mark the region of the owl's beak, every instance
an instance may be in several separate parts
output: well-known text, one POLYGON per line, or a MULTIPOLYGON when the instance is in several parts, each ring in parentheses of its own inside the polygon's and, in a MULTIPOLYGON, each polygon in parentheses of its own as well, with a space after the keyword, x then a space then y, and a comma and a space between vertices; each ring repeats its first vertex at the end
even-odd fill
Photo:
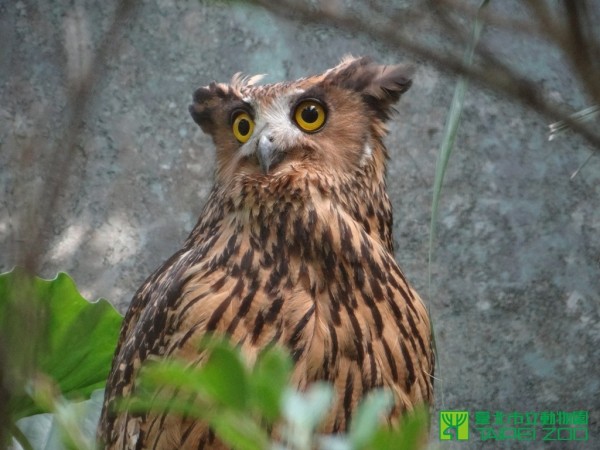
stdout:
POLYGON ((259 139, 257 146, 256 153, 261 169, 264 174, 268 174, 270 168, 271 168, 283 159, 283 152, 281 151, 275 146, 271 137, 265 134, 263 134, 259 139))

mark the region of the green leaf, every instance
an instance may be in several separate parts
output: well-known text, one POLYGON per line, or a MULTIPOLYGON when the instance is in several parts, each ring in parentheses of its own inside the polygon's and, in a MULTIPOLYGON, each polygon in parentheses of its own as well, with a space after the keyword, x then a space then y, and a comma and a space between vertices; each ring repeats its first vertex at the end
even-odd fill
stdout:
POLYGON ((11 396, 10 410, 14 420, 36 413, 48 411, 32 400, 30 390, 39 374, 45 374, 55 381, 65 399, 88 399, 94 390, 104 387, 109 373, 123 317, 105 300, 90 303, 80 295, 73 280, 66 273, 61 273, 52 281, 26 275, 22 270, 16 269, 0 275, 0 361, 4 363, 11 396))
POLYGON ((393 405, 393 398, 390 392, 381 390, 377 390, 370 393, 361 403, 350 425, 349 436, 354 448, 363 448, 374 436, 381 418, 386 416, 393 405))
POLYGON ((201 369, 190 367, 187 362, 180 360, 162 360, 160 361, 153 361, 143 366, 139 375, 135 395, 119 402, 117 408, 122 411, 126 410, 135 413, 141 413, 151 411, 157 413, 167 412, 201 419, 209 401, 203 385, 198 375, 201 369))
POLYGON ((223 411, 216 411, 208 416, 208 421, 220 439, 236 450, 263 450, 269 448, 269 435, 265 429, 259 424, 248 414, 229 410, 223 411))
POLYGON ((291 374, 292 366, 292 361, 288 354, 278 347, 271 347, 259 354, 250 379, 251 398, 252 402, 266 419, 270 423, 274 422, 280 415, 283 395, 291 374))
POLYGON ((179 390, 185 393, 200 391, 203 389, 203 383, 199 378, 201 369, 190 367, 186 361, 177 359, 171 360, 152 361, 143 366, 140 375, 140 386, 138 390, 142 388, 149 392, 154 392, 158 388, 165 386, 179 390))
POLYGON ((155 361, 145 365, 141 370, 137 395, 124 407, 133 407, 139 410, 145 407, 170 409, 168 402, 172 400, 172 408, 182 409, 187 403, 189 410, 185 413, 197 415, 196 408, 198 403, 237 410, 242 410, 246 408, 249 402, 249 376, 247 370, 242 361, 239 351, 223 340, 213 339, 208 339, 203 342, 201 351, 208 353, 206 359, 200 367, 191 366, 188 362, 178 359, 155 361))
POLYGON ((382 427, 376 432, 370 444, 365 448, 376 450, 412 450, 424 447, 427 440, 429 425, 429 415, 425 408, 418 408, 405 416, 398 427, 393 429, 382 427))
MULTIPOLYGON (((124 402, 119 408, 133 412, 145 412, 150 411, 184 415, 189 418, 201 419, 208 422, 218 437, 232 447, 241 450, 261 450, 269 447, 269 434, 252 414, 250 398, 251 385, 250 376, 242 361, 239 350, 222 339, 208 338, 202 343, 200 351, 206 352, 207 358, 200 367, 191 366, 188 362, 180 360, 163 360, 144 366, 140 374, 137 392, 134 397, 124 402)), ((261 357, 261 365, 274 368, 281 373, 283 364, 276 353, 261 357)), ((277 373, 276 378, 281 378, 281 374, 277 373)))
POLYGON ((222 405, 239 410, 243 410, 247 406, 249 395, 248 374, 239 354, 231 345, 224 343, 215 343, 211 345, 210 354, 206 362, 199 371, 198 376, 198 380, 209 395, 222 405))

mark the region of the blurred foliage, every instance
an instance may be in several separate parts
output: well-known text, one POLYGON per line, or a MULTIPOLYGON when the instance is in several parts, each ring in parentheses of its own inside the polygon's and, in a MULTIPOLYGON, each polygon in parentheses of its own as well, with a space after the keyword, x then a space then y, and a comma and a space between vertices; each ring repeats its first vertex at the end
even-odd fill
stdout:
POLYGON ((326 383, 314 383, 306 392, 299 392, 288 385, 293 365, 289 354, 278 347, 270 347, 261 352, 252 368, 248 368, 239 350, 223 340, 211 339, 200 345, 208 357, 201 366, 191 366, 182 361, 174 360, 149 363, 141 371, 136 395, 121 404, 119 408, 137 412, 168 413, 206 421, 213 428, 217 436, 232 448, 240 450, 298 450, 321 449, 325 450, 414 449, 424 444, 428 428, 428 413, 422 409, 405 418, 401 427, 393 430, 384 425, 386 416, 393 404, 391 393, 382 390, 372 391, 361 403, 347 433, 330 436, 318 434, 319 425, 332 405, 334 389, 326 383), (275 427, 278 438, 271 442, 271 431, 275 427))
POLYGON ((19 434, 14 424, 18 419, 38 413, 55 412, 69 401, 88 399, 94 390, 105 387, 122 320, 121 316, 106 299, 91 303, 80 295, 73 280, 66 273, 60 273, 53 281, 31 276, 21 269, 15 269, 0 276, 0 351, 1 403, 3 407, 2 428, 12 430, 8 433, 4 432, 2 445, 6 443, 9 433, 19 434))
MULTIPOLYGON (((270 347, 261 352, 250 368, 238 349, 221 339, 212 338, 202 341, 199 351, 207 356, 201 365, 193 366, 176 359, 148 363, 141 370, 135 396, 121 402, 119 408, 137 412, 168 413, 206 421, 221 440, 237 450, 297 450, 320 449, 337 450, 412 449, 424 442, 428 428, 428 414, 424 411, 418 411, 407 417, 398 429, 391 430, 383 424, 393 402, 389 392, 374 391, 365 398, 356 413, 347 434, 321 435, 318 427, 332 405, 333 388, 325 383, 316 383, 303 393, 289 387, 293 365, 289 353, 278 347, 270 347), (277 439, 270 437, 274 429, 277 439)), ((95 429, 102 405, 102 388, 105 384, 118 337, 122 318, 106 300, 89 303, 79 294, 73 280, 63 272, 53 280, 44 280, 15 270, 0 276, 0 322, 3 387, 8 407, 9 432, 23 449, 63 449, 92 450, 95 446, 95 429)))
POLYGON ((96 450, 96 429, 101 410, 104 397, 104 389, 93 392, 89 400, 79 402, 79 401, 66 400, 52 388, 52 383, 50 382, 38 387, 38 401, 45 403, 50 413, 38 414, 20 419, 17 423, 15 436, 22 449, 67 450, 96 450))

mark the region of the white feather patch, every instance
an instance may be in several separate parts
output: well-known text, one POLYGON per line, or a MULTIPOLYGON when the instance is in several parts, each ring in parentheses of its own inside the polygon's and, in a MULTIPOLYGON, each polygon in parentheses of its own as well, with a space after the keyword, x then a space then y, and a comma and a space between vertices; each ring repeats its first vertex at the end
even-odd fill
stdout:
POLYGON ((364 143, 364 145, 362 154, 360 164, 363 165, 367 164, 371 159, 373 154, 373 150, 372 147, 368 141, 364 143))
POLYGON ((300 89, 294 89, 279 95, 273 99, 250 99, 246 100, 255 108, 255 130, 253 135, 250 140, 243 145, 240 150, 240 155, 249 156, 255 152, 258 141, 262 135, 266 135, 270 137, 274 145, 282 150, 294 146, 303 135, 303 134, 292 121, 291 117, 292 113, 291 109, 297 99, 304 91, 300 89))

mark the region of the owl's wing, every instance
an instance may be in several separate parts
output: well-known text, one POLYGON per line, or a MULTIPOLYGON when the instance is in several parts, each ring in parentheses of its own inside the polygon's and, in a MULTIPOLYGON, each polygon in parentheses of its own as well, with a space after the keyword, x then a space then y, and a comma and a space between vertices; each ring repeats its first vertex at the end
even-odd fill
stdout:
POLYGON ((117 346, 113 359, 111 372, 106 385, 105 395, 98 433, 99 441, 109 444, 113 439, 113 429, 116 416, 113 410, 115 400, 131 393, 138 370, 142 362, 146 360, 149 355, 158 353, 165 334, 165 325, 167 316, 169 312, 169 305, 175 303, 180 296, 181 289, 187 264, 186 259, 190 252, 189 247, 184 247, 170 258, 146 280, 133 297, 124 319, 117 346))

